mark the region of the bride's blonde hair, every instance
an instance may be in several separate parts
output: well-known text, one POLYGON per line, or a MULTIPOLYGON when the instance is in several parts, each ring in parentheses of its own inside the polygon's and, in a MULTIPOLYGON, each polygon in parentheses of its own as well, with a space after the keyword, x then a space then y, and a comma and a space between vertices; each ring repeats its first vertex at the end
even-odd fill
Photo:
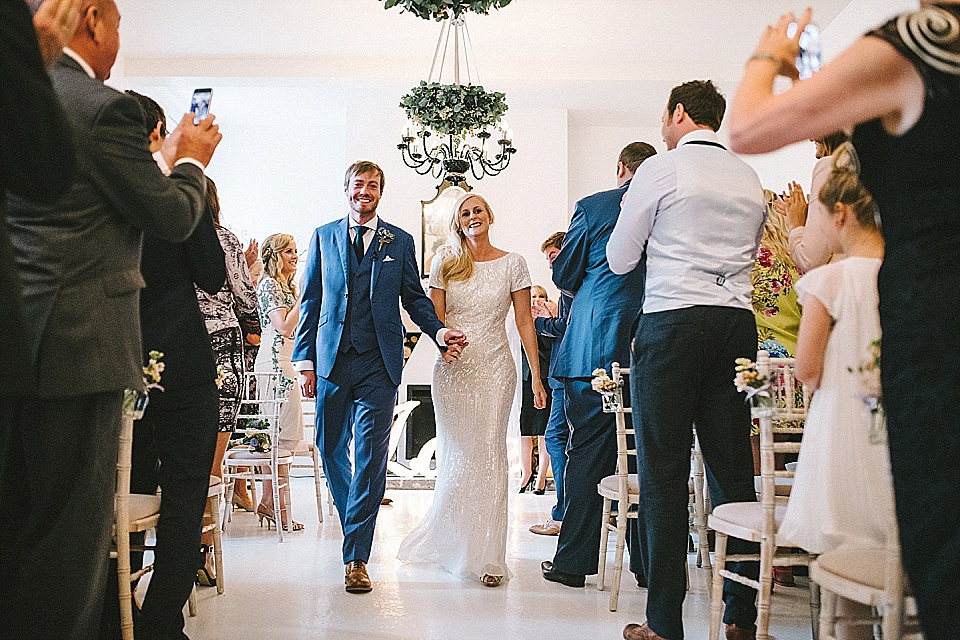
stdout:
POLYGON ((459 221, 461 207, 468 200, 472 198, 478 198, 489 215, 491 225, 494 220, 494 214, 487 200, 481 195, 468 192, 459 198, 453 206, 449 220, 449 227, 450 237, 447 243, 439 249, 438 254, 441 258, 439 269, 440 280, 445 284, 452 281, 465 281, 472 277, 474 270, 474 259, 468 248, 465 237, 459 221))

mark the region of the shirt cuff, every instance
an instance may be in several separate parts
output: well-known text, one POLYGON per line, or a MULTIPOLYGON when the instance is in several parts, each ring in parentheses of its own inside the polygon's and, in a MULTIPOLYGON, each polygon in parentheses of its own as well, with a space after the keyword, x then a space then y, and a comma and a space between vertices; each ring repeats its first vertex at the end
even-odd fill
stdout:
POLYGON ((292 363, 295 370, 299 372, 302 371, 311 371, 315 370, 315 366, 313 361, 307 360, 301 361, 296 361, 292 363))
POLYGON ((162 155, 162 152, 158 150, 152 154, 154 159, 164 176, 169 176, 171 172, 170 168, 165 160, 162 155))
POLYGON ((445 345, 444 336, 449 329, 445 327, 440 329, 436 335, 436 342, 442 349, 445 345))
POLYGON ((185 157, 181 158, 175 162, 174 167, 178 166, 182 164, 188 163, 198 167, 201 171, 205 171, 205 165, 199 161, 193 158, 185 157))

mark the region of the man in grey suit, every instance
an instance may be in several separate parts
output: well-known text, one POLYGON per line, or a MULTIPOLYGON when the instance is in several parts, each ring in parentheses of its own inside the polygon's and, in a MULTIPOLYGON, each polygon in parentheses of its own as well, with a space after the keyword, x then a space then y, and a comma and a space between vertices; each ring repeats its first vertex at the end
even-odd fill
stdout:
POLYGON ((77 31, 50 75, 72 129, 80 170, 65 194, 52 205, 42 206, 14 195, 7 198, 9 232, 22 292, 26 355, 35 380, 25 392, 3 402, 0 412, 0 552, 5 613, 0 622, 0 638, 88 639, 98 636, 113 517, 113 493, 123 390, 143 386, 138 300, 143 281, 139 269, 143 230, 173 242, 187 239, 204 210, 204 169, 221 137, 211 118, 194 125, 191 116, 184 117, 166 152, 174 167, 169 178, 161 173, 143 137, 143 115, 136 100, 103 85, 119 51, 119 12, 113 0, 88 0, 77 31))

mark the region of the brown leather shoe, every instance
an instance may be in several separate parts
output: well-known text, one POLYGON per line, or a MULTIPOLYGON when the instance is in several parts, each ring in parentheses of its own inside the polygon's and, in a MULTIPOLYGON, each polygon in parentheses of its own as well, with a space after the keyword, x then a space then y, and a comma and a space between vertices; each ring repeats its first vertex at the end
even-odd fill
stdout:
POLYGON ((756 631, 744 629, 728 623, 725 628, 725 634, 726 640, 755 640, 756 635, 756 631))
POLYGON ((624 627, 623 632, 623 636, 624 640, 664 640, 663 638, 651 630, 645 621, 642 625, 634 624, 629 624, 624 627))
POLYGON ((366 593, 372 591, 372 583, 367 572, 365 563, 363 561, 355 560, 345 565, 345 590, 350 593, 366 593))

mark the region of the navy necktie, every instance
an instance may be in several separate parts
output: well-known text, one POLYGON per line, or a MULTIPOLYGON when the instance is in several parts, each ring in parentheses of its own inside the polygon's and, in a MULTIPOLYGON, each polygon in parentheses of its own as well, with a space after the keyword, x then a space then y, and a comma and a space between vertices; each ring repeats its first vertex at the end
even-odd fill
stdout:
POLYGON ((363 257, 365 252, 364 247, 363 237, 368 228, 361 225, 354 226, 355 233, 354 244, 353 242, 354 248, 358 262, 362 262, 363 257))

